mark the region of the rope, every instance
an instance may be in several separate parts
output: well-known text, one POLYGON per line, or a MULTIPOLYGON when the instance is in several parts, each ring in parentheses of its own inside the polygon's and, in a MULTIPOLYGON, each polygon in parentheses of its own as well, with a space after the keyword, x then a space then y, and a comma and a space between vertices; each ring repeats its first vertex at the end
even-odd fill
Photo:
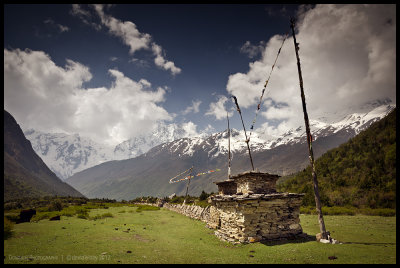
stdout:
MULTIPOLYGON (((187 173, 187 172, 191 171, 192 167, 187 170, 182 172, 174 177, 170 179, 169 183, 170 183, 179 182, 177 181, 173 181, 174 179, 182 175, 183 174, 187 173)), ((180 179, 179 181, 181 181, 180 179)))
POLYGON ((189 169, 181 173, 173 178, 171 178, 169 183, 174 183, 186 180, 203 175, 209 174, 214 172, 221 171, 221 169, 210 170, 205 172, 202 172, 192 176, 187 176, 181 179, 173 181, 176 178, 183 174, 188 172, 189 171, 191 170, 189 169))
MULTIPOLYGON (((253 130, 258 114, 259 111, 261 106, 262 101, 265 91, 270 79, 278 58, 285 41, 287 38, 289 34, 289 31, 288 31, 285 36, 279 49, 275 59, 274 64, 273 64, 267 80, 266 81, 264 85, 264 87, 258 103, 255 117, 250 128, 250 130, 253 130)), ((249 137, 249 141, 252 133, 253 132, 250 132, 249 137)))

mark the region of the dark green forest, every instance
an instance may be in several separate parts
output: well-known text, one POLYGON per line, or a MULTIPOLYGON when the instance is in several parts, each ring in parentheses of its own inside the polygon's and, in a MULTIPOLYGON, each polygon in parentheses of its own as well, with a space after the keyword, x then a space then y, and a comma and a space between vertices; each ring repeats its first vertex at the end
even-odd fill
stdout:
MULTIPOLYGON (((396 204, 396 107, 391 113, 379 121, 374 123, 367 129, 361 132, 356 136, 338 147, 330 150, 316 160, 315 164, 318 181, 321 200, 323 206, 350 206, 360 208, 395 208, 396 204)), ((303 206, 315 206, 313 187, 311 175, 311 165, 302 171, 283 178, 278 183, 278 191, 284 191, 302 193, 306 194, 303 199, 303 206)))

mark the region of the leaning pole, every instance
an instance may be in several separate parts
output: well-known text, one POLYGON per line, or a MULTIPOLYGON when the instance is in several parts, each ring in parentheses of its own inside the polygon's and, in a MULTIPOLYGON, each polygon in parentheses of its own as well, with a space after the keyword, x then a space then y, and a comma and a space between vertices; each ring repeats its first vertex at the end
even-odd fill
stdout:
POLYGON ((299 81, 301 94, 302 104, 304 116, 306 131, 308 145, 309 157, 312 169, 312 176, 313 180, 314 194, 316 206, 316 210, 318 214, 319 225, 321 234, 323 239, 328 239, 325 226, 322 212, 321 208, 321 204, 318 187, 317 175, 315 171, 314 159, 312 147, 312 138, 309 125, 309 121, 307 112, 304 92, 303 87, 303 82, 301 70, 299 54, 298 55, 299 45, 296 41, 295 32, 294 27, 295 29, 295 21, 292 17, 290 21, 291 22, 291 26, 297 61, 297 65, 299 77, 299 81))

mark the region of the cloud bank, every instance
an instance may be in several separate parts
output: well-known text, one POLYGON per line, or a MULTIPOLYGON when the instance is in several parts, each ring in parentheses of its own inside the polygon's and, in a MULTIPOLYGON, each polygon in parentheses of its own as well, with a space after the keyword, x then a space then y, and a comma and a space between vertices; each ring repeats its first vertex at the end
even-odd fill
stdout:
MULTIPOLYGON (((299 10, 296 34, 296 38, 300 45, 299 56, 300 56, 307 106, 310 119, 316 119, 320 117, 334 114, 344 110, 356 112, 363 104, 379 99, 389 99, 395 104, 396 90, 396 5, 327 5, 317 5, 312 9, 304 7, 299 10)), ((302 111, 296 59, 292 36, 286 40, 266 90, 262 107, 262 116, 268 120, 276 120, 281 123, 277 125, 264 124, 263 127, 274 133, 282 132, 304 123, 302 111)), ((237 96, 240 106, 254 111, 256 107, 264 85, 284 36, 275 35, 267 43, 260 59, 250 63, 248 73, 236 73, 229 76, 226 88, 228 93, 237 96)), ((221 103, 220 100, 213 105, 215 112, 221 103)), ((245 43, 243 48, 250 48, 250 44, 245 43)), ((218 120, 222 116, 214 113, 218 120)))
MULTIPOLYGON (((110 88, 83 88, 82 84, 92 78, 89 68, 77 62, 68 59, 65 67, 57 66, 48 55, 41 51, 22 50, 18 49, 12 50, 4 49, 4 95, 5 99, 4 106, 16 119, 24 129, 32 128, 49 132, 77 133, 89 137, 98 142, 112 144, 117 144, 134 136, 151 132, 160 121, 166 121, 174 119, 160 104, 165 101, 166 88, 159 87, 155 90, 151 89, 151 83, 144 79, 137 82, 125 76, 120 71, 112 69, 108 72, 114 80, 110 88)), ((193 124, 186 124, 187 131, 193 133, 196 129, 193 124)))

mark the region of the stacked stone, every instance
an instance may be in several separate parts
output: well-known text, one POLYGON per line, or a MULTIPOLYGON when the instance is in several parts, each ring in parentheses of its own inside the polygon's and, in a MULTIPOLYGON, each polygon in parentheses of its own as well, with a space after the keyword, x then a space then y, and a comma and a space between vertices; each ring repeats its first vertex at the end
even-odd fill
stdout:
POLYGON ((276 193, 275 183, 279 176, 265 173, 247 172, 233 177, 229 180, 217 183, 219 190, 219 194, 215 196, 210 197, 210 202, 215 211, 210 211, 210 218, 208 224, 208 228, 216 228, 215 235, 222 240, 238 243, 254 242, 264 240, 286 239, 302 235, 302 230, 299 219, 301 200, 304 194, 284 193, 276 193), (233 193, 233 186, 236 186, 236 193, 233 193))
POLYGON ((208 222, 210 215, 210 207, 208 207, 204 208, 199 206, 193 205, 176 204, 164 203, 163 207, 176 212, 184 215, 194 219, 201 220, 205 222, 208 222))
POLYGON ((240 193, 244 194, 248 193, 250 194, 254 193, 256 194, 260 193, 264 194, 269 193, 276 193, 276 182, 280 176, 266 173, 250 172, 244 172, 246 173, 239 174, 230 178, 236 185, 236 190, 234 194, 240 193))

